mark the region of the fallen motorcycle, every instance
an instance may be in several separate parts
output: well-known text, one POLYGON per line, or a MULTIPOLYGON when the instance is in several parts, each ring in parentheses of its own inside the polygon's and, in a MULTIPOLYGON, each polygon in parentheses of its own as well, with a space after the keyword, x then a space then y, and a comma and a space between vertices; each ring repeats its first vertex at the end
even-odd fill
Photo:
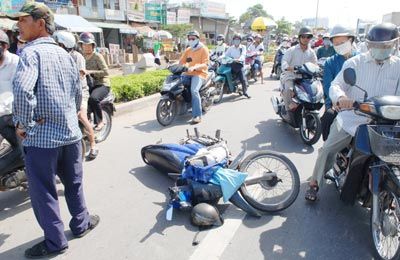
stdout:
POLYGON ((290 206, 298 196, 300 183, 299 176, 296 168, 288 158, 280 154, 269 151, 262 151, 253 153, 244 158, 245 151, 241 152, 236 158, 232 158, 225 141, 220 137, 220 131, 213 137, 202 135, 195 129, 194 137, 187 132, 187 137, 180 142, 181 145, 173 144, 161 144, 145 146, 141 151, 142 158, 145 163, 152 166, 160 171, 177 180, 176 186, 170 188, 170 194, 171 198, 169 212, 172 208, 187 209, 201 202, 215 203, 222 197, 253 216, 260 216, 260 212, 275 212, 283 210, 290 206), (211 179, 221 168, 230 170, 231 177, 235 178, 236 174, 241 176, 245 175, 246 177, 229 198, 225 197, 222 185, 217 185, 211 179), (196 176, 197 168, 206 167, 206 180, 202 174, 196 176))

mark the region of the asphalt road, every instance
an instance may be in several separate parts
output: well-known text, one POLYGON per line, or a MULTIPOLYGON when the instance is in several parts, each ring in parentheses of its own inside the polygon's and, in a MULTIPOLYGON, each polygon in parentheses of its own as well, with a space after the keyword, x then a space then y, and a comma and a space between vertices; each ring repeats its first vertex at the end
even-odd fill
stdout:
MULTIPOLYGON (((369 213, 359 206, 345 206, 339 199, 335 187, 326 184, 320 192, 320 199, 314 206, 304 202, 304 192, 307 180, 310 176, 321 141, 313 147, 308 147, 301 142, 298 132, 285 124, 274 114, 269 99, 272 94, 277 95, 278 81, 266 80, 263 85, 257 83, 250 86, 249 93, 253 98, 247 99, 233 95, 225 97, 223 103, 215 106, 204 117, 198 128, 202 133, 213 134, 216 129, 220 129, 233 154, 237 154, 247 146, 247 153, 267 149, 282 153, 293 161, 301 175, 301 190, 298 199, 290 208, 276 215, 265 215, 260 218, 250 217, 232 205, 221 205, 225 222, 224 226, 199 233, 200 244, 192 247, 192 241, 198 229, 190 224, 188 213, 175 211, 172 222, 165 221, 167 187, 173 184, 171 180, 143 163, 140 156, 140 148, 158 141, 175 143, 185 136, 186 129, 194 130, 187 122, 191 115, 182 116, 169 127, 162 127, 156 122, 155 111, 156 105, 114 118, 112 133, 107 141, 101 144, 99 157, 94 161, 85 163, 84 190, 89 211, 101 216, 101 222, 95 230, 82 239, 73 239, 68 227, 69 215, 63 195, 62 185, 58 186, 62 214, 69 243, 69 251, 55 259, 198 259, 221 259, 225 260, 242 259, 372 259, 372 245, 369 229, 369 213)), ((24 250, 42 240, 42 231, 36 221, 26 192, 15 190, 0 193, 0 259, 23 259, 24 250)))

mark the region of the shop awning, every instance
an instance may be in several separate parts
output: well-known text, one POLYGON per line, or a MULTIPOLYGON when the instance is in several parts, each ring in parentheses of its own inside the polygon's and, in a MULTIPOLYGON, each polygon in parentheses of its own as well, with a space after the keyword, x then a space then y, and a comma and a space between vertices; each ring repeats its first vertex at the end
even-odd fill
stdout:
POLYGON ((130 25, 122 23, 115 23, 97 22, 92 22, 97 26, 103 28, 113 29, 117 29, 119 30, 121 34, 137 34, 138 31, 130 25))
POLYGON ((65 29, 72 32, 87 32, 98 33, 102 32, 102 29, 96 26, 80 16, 75 15, 59 14, 55 14, 54 17, 56 26, 60 28, 65 29))
POLYGON ((0 17, 0 29, 7 30, 12 30, 13 26, 15 25, 17 21, 12 20, 6 17, 0 17))
POLYGON ((149 26, 137 23, 132 23, 132 26, 141 34, 147 37, 153 37, 156 31, 149 27, 149 26))

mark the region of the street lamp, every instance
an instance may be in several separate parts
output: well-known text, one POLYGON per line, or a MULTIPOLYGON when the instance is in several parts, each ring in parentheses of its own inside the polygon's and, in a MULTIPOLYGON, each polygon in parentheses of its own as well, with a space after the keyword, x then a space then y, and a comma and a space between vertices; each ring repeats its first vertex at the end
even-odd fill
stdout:
POLYGON ((318 24, 318 19, 319 5, 319 0, 317 0, 316 13, 315 24, 315 28, 317 28, 318 24))

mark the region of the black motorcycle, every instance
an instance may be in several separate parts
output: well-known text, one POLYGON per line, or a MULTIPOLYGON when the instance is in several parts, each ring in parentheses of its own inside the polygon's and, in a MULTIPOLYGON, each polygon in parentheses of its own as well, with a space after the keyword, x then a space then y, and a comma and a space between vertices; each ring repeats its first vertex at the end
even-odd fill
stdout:
MULTIPOLYGON (((167 77, 161 90, 161 98, 157 105, 156 114, 157 120, 161 125, 166 126, 171 124, 177 115, 185 114, 191 106, 191 94, 190 87, 191 81, 181 75, 189 69, 185 66, 181 65, 171 65, 168 69, 172 74, 167 77)), ((214 72, 209 70, 208 76, 200 90, 201 105, 203 112, 207 112, 213 103, 214 99, 214 88, 211 80, 214 76, 214 72)))
POLYGON ((337 155, 334 167, 326 173, 325 178, 334 182, 340 194, 340 198, 346 203, 353 204, 358 201, 365 207, 371 208, 371 216, 370 221, 371 233, 375 251, 379 259, 391 260, 400 259, 400 125, 400 96, 387 96, 368 98, 368 92, 355 85, 356 77, 354 69, 349 68, 344 71, 344 79, 346 83, 363 91, 365 94, 363 103, 354 102, 354 108, 357 114, 363 115, 371 119, 370 123, 359 127, 350 145, 337 155))
MULTIPOLYGON (((115 111, 116 111, 114 104, 115 97, 111 91, 110 91, 108 95, 102 100, 100 102, 101 110, 102 108, 103 121, 105 125, 101 130, 95 131, 96 142, 98 143, 104 141, 109 135, 111 131, 112 125, 112 116, 113 116, 115 111)), ((88 109, 88 118, 90 122, 94 122, 93 118, 93 114, 90 110, 90 106, 88 109)))
MULTIPOLYGON (((296 66, 294 69, 296 76, 294 83, 294 96, 291 100, 298 106, 290 111, 286 111, 283 99, 280 97, 272 96, 271 99, 272 104, 275 111, 283 120, 295 128, 300 128, 300 136, 303 142, 308 145, 313 145, 318 141, 322 133, 321 120, 320 122, 319 111, 323 105, 323 99, 324 95, 321 80, 322 75, 319 67, 312 63, 307 63, 301 66, 296 66)), ((281 93, 283 90, 281 86, 281 93)))

